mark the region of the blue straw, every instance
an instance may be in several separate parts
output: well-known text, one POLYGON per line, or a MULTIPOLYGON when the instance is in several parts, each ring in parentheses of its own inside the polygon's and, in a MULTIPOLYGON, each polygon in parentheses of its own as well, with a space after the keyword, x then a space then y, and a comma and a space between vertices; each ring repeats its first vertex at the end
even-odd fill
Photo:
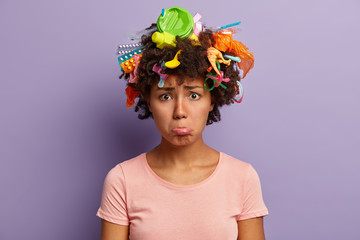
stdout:
POLYGON ((241 24, 241 21, 237 22, 231 24, 225 25, 221 27, 216 31, 218 31, 222 29, 228 28, 234 26, 241 24))

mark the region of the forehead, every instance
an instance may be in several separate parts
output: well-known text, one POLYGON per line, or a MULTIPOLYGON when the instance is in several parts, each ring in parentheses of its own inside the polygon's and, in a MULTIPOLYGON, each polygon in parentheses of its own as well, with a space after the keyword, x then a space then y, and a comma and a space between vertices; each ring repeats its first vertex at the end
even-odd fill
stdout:
MULTIPOLYGON (((203 86, 204 78, 201 77, 193 78, 186 76, 182 77, 178 75, 168 75, 167 79, 164 82, 164 87, 173 87, 173 88, 185 86, 203 86)), ((156 82, 155 87, 157 87, 157 83, 156 82)))

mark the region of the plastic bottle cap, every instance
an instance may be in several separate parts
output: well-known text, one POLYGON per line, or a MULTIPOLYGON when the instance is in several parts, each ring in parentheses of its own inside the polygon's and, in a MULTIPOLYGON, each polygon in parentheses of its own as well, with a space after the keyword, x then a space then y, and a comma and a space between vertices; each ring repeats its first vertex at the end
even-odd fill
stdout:
POLYGON ((165 10, 163 15, 161 14, 158 19, 157 22, 157 27, 159 32, 167 32, 175 36, 179 36, 181 38, 186 38, 190 36, 193 31, 194 23, 194 21, 192 15, 186 9, 179 7, 172 7, 165 10))

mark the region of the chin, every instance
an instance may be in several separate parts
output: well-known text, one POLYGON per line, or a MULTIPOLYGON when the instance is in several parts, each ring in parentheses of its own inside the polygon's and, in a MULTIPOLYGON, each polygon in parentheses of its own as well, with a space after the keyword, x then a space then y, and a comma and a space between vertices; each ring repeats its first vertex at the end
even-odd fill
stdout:
POLYGON ((164 139, 168 142, 168 143, 174 146, 182 147, 183 146, 187 146, 192 144, 196 142, 197 139, 198 138, 192 135, 172 135, 164 139))

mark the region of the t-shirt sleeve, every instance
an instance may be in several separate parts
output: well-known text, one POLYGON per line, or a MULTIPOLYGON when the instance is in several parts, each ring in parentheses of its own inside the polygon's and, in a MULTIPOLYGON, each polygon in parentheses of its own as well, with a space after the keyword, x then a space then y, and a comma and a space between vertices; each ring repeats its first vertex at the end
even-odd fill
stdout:
POLYGON ((252 218, 257 217, 268 215, 268 210, 264 203, 262 195, 261 185, 259 177, 256 171, 250 163, 249 163, 247 171, 245 174, 244 188, 242 200, 243 204, 241 214, 237 216, 236 220, 238 221, 252 218))
POLYGON ((96 214, 96 216, 113 223, 123 225, 129 225, 129 221, 127 212, 126 195, 126 184, 123 172, 120 164, 111 169, 106 176, 104 182, 102 196, 101 200, 101 204, 96 214))

